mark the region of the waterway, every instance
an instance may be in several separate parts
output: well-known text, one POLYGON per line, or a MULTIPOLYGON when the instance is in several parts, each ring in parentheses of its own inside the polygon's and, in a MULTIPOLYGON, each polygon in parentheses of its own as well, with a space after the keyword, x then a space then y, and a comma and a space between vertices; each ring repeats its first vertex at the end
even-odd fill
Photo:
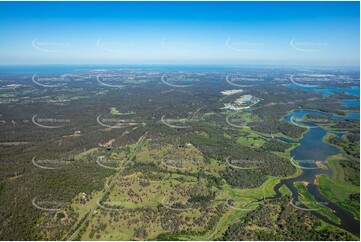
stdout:
MULTIPOLYGON (((301 168, 302 172, 300 176, 283 180, 274 187, 276 194, 273 198, 280 197, 281 195, 279 189, 284 185, 290 189, 294 201, 298 201, 298 191, 294 186, 294 182, 301 181, 309 182, 307 188, 310 194, 314 196, 317 202, 326 206, 332 210, 341 220, 340 224, 335 224, 326 217, 320 214, 315 211, 311 211, 314 215, 327 222, 343 229, 355 235, 359 236, 360 232, 360 221, 356 219, 352 213, 324 197, 320 192, 317 185, 314 185, 315 177, 320 174, 327 174, 328 176, 332 176, 332 171, 329 166, 327 170, 318 168, 315 163, 316 160, 328 165, 324 162, 327 157, 340 153, 340 150, 322 141, 323 138, 329 131, 313 124, 305 123, 296 120, 307 114, 326 115, 324 113, 312 110, 294 110, 285 117, 285 120, 292 123, 293 122, 299 125, 310 127, 299 142, 301 144, 289 152, 291 155, 301 168), (297 119, 291 120, 292 116, 297 119)), ((330 114, 326 114, 330 118, 337 120, 348 119, 360 119, 359 113, 350 114, 346 117, 337 116, 330 114)), ((343 134, 337 131, 337 135, 341 135, 343 134)), ((287 138, 282 141, 287 142, 287 138)))

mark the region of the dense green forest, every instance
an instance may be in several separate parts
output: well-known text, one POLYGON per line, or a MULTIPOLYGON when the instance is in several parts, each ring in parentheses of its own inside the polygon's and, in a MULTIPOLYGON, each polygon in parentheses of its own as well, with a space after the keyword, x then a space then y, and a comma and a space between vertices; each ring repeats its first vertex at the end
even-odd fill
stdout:
POLYGON ((333 228, 328 228, 321 230, 316 229, 322 227, 322 223, 315 218, 308 212, 296 209, 289 204, 289 197, 284 197, 277 201, 270 201, 260 207, 260 209, 251 212, 241 221, 230 226, 219 240, 233 241, 254 240, 279 240, 283 241, 288 240, 300 240, 306 241, 310 240, 317 241, 323 241, 358 240, 357 238, 349 234, 333 228))
MULTIPOLYGON (((83 78, 70 78, 66 85, 52 88, 44 88, 33 83, 29 75, 3 75, 0 81, 0 225, 0 240, 66 240, 70 238, 85 240, 166 240, 170 239, 231 240, 351 240, 356 239, 351 234, 326 223, 311 213, 298 210, 288 204, 289 198, 284 197, 263 203, 259 202, 262 198, 261 188, 267 187, 267 196, 274 196, 274 186, 281 180, 301 173, 290 161, 290 150, 298 145, 298 141, 307 132, 306 128, 294 125, 283 118, 294 109, 311 109, 343 116, 357 109, 353 107, 345 107, 338 101, 352 98, 350 94, 336 93, 325 97, 322 93, 287 87, 288 82, 276 77, 286 77, 295 70, 262 69, 242 70, 250 74, 259 73, 266 76, 265 81, 250 88, 244 88, 242 95, 248 94, 258 98, 259 102, 247 110, 234 110, 224 109, 225 104, 234 101, 239 95, 224 96, 221 91, 237 88, 224 81, 227 71, 188 71, 189 75, 196 75, 197 79, 190 88, 177 88, 162 83, 160 77, 164 70, 113 70, 109 73, 135 77, 120 87, 112 88, 98 84, 95 71, 78 74, 83 78), (224 204, 229 200, 236 200, 240 198, 247 200, 245 213, 241 202, 235 212, 224 204), (20 84, 13 90, 8 86, 13 84, 20 84)), ((325 142, 339 148, 345 157, 339 163, 344 182, 355 187, 359 186, 359 123, 355 120, 347 120, 341 121, 330 120, 323 125, 325 129, 345 131, 342 136, 332 135, 325 138, 325 142)), ((345 194, 355 203, 359 202, 359 193, 345 194)), ((346 87, 335 81, 334 86, 346 87)), ((307 115, 308 119, 321 118, 307 115)))

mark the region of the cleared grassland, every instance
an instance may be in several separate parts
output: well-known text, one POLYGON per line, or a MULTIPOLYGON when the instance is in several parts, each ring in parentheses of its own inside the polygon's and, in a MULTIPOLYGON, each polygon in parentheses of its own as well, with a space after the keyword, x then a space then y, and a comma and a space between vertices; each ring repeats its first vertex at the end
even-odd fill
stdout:
POLYGON ((359 202, 355 202, 350 200, 350 195, 360 193, 360 186, 354 186, 345 182, 343 168, 339 165, 338 161, 342 159, 342 156, 336 155, 326 159, 333 172, 332 178, 324 174, 317 176, 317 183, 319 187, 321 193, 327 198, 353 213, 358 220, 360 217, 360 206, 359 202))
POLYGON ((307 185, 303 182, 295 182, 294 184, 298 191, 300 200, 307 208, 315 210, 316 212, 321 214, 325 216, 335 223, 340 223, 340 219, 333 213, 333 211, 317 201, 312 194, 309 193, 307 189, 307 185))

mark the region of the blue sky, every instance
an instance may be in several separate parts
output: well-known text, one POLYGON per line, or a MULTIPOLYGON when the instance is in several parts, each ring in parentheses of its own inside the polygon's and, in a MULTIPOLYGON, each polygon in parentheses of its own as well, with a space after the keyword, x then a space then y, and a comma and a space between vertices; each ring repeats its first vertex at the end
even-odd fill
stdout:
POLYGON ((312 65, 359 65, 360 49, 359 2, 152 2, 0 2, 0 64, 275 64, 312 65))

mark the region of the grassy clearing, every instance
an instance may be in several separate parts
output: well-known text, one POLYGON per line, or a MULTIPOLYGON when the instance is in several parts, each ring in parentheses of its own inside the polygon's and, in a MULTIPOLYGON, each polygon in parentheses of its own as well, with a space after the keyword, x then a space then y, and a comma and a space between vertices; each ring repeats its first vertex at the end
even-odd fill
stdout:
POLYGON ((340 166, 339 161, 345 159, 339 154, 328 158, 327 162, 333 172, 332 178, 324 174, 317 176, 317 182, 319 186, 320 192, 327 198, 353 213, 357 219, 360 215, 360 204, 356 201, 351 201, 349 197, 351 194, 360 193, 360 186, 354 186, 345 182, 345 174, 343 168, 340 166))
MULTIPOLYGON (((156 147, 150 147, 143 145, 137 154, 137 162, 146 163, 152 163, 164 169, 171 171, 176 172, 177 170, 185 172, 185 171, 194 173, 199 171, 202 167, 206 167, 202 153, 192 145, 188 145, 184 147, 179 147, 172 145, 167 145, 156 147)), ((216 164, 213 164, 213 167, 216 167, 216 164)))
MULTIPOLYGON (((100 203, 107 208, 120 208, 119 213, 98 208, 81 239, 92 240, 142 240, 154 238, 161 234, 171 234, 172 238, 183 240, 213 240, 219 238, 231 224, 237 222, 252 209, 257 209, 260 203, 255 201, 275 194, 274 187, 281 179, 277 177, 269 177, 260 187, 252 189, 241 189, 235 188, 225 183, 219 191, 215 186, 210 188, 216 195, 210 206, 207 210, 192 209, 175 214, 169 213, 161 203, 164 198, 167 205, 172 206, 186 205, 188 199, 190 199, 189 192, 194 187, 200 187, 202 180, 197 180, 197 176, 192 175, 202 170, 208 175, 219 177, 219 172, 227 167, 224 162, 213 159, 205 161, 201 152, 191 144, 175 145, 171 144, 165 145, 158 145, 152 142, 145 142, 137 152, 135 162, 139 165, 147 165, 152 164, 159 168, 156 172, 163 175, 146 177, 140 172, 135 172, 119 179, 105 199, 100 203), (186 233, 181 232, 172 234, 166 224, 168 220, 176 221, 181 224, 177 231, 191 231, 186 233), (222 214, 218 215, 212 226, 208 228, 209 220, 214 214, 218 205, 223 205, 225 210, 222 214), (145 228, 148 234, 139 237, 137 232, 140 227, 145 228), (145 225, 143 217, 151 211, 158 211, 149 217, 145 225), (229 199, 231 207, 225 204, 229 199), (208 221, 201 224, 202 219, 208 221)), ((262 136, 248 131, 248 138, 241 138, 241 142, 247 142, 249 146, 257 144, 260 146, 265 142, 262 136)), ((121 160, 125 155, 114 152, 106 158, 113 160, 121 160)), ((288 151, 284 153, 279 153, 279 157, 289 157, 288 151)), ((285 189, 282 189, 284 194, 291 193, 285 189)))
POLYGON ((110 110, 110 114, 115 115, 121 116, 122 115, 126 115, 137 114, 134 112, 123 113, 119 111, 118 111, 116 107, 111 107, 110 110))
POLYGON ((282 185, 279 190, 283 195, 285 195, 292 196, 292 192, 291 191, 286 185, 282 185))
POLYGON ((227 199, 236 199, 241 200, 247 202, 251 202, 255 200, 261 199, 264 197, 276 195, 273 189, 276 184, 280 181, 280 178, 274 177, 269 177, 268 180, 263 183, 260 187, 252 189, 240 189, 234 188, 226 184, 223 185, 223 189, 226 193, 227 199))
MULTIPOLYGON (((177 220, 180 224, 180 230, 191 230, 197 232, 203 231, 205 225, 194 223, 201 218, 210 218, 214 213, 215 209, 213 205, 219 204, 219 202, 212 205, 210 212, 190 207, 190 209, 182 210, 175 213, 168 209, 175 208, 181 204, 188 208, 187 201, 190 197, 188 192, 198 188, 202 191, 201 187, 206 187, 202 180, 198 181, 195 177, 174 173, 166 175, 160 180, 148 180, 140 178, 142 174, 139 172, 121 178, 114 186, 107 197, 102 202, 105 208, 118 209, 117 211, 108 210, 103 208, 99 208, 90 223, 82 238, 88 240, 143 240, 149 238, 156 238, 160 233, 169 232, 170 228, 166 229, 164 227, 167 221, 173 221, 177 220), (152 216, 148 217, 149 211, 157 211, 155 216, 154 212, 151 212, 152 216), (141 234, 140 229, 146 230, 146 234, 141 234), (164 216, 169 217, 164 220, 164 216), (143 220, 146 216, 146 221, 143 220)), ((173 224, 173 222, 168 223, 173 224)))
POLYGON ((340 219, 333 213, 333 211, 324 205, 319 203, 314 197, 313 195, 309 193, 307 189, 307 185, 303 182, 295 182, 294 184, 297 189, 299 193, 299 198, 300 200, 307 208, 312 209, 317 209, 316 212, 321 214, 325 216, 335 223, 339 224, 340 223, 340 219))
POLYGON ((319 186, 320 192, 327 198, 353 213, 355 218, 359 219, 360 215, 360 203, 350 201, 349 196, 351 194, 360 192, 360 188, 355 186, 350 185, 342 182, 330 179, 327 175, 324 174, 317 176, 317 182, 319 186))
POLYGON ((236 210, 230 210, 230 211, 224 214, 219 221, 214 229, 205 233, 201 235, 188 235, 186 236, 182 235, 178 237, 176 237, 180 240, 185 240, 202 241, 213 240, 219 238, 226 230, 229 226, 229 225, 239 221, 242 217, 244 217, 247 213, 246 211, 236 210))
POLYGON ((265 140, 258 137, 248 136, 242 136, 237 139, 238 144, 248 147, 255 148, 257 148, 261 146, 266 142, 265 140))

